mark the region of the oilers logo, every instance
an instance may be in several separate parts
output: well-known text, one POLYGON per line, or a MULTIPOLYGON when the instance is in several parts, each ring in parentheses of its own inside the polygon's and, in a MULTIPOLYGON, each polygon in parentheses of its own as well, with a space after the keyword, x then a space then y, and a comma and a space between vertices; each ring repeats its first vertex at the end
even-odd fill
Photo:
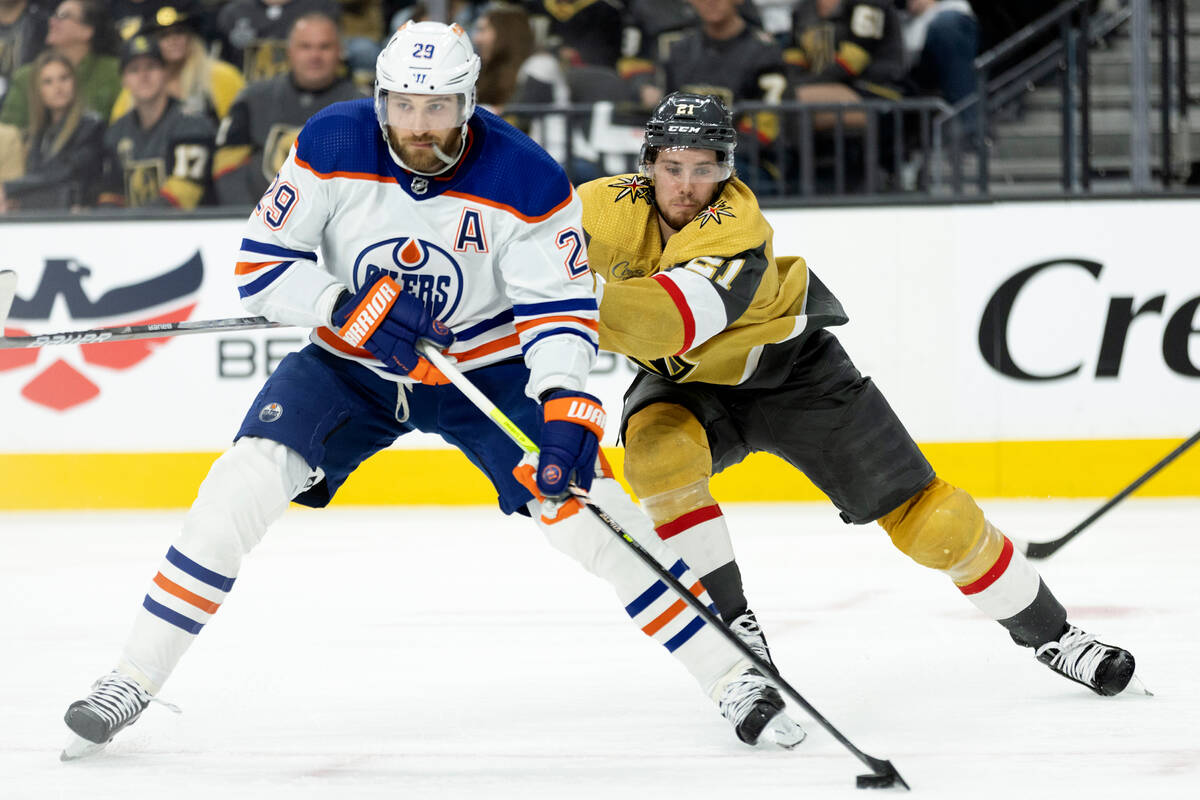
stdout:
POLYGON ((462 298, 463 288, 463 269, 449 252, 435 244, 413 237, 398 237, 373 244, 363 249, 355 260, 353 271, 353 279, 356 288, 373 283, 381 273, 387 273, 408 293, 420 299, 435 319, 448 320, 455 312, 462 298))
POLYGON ((273 422, 279 419, 283 413, 283 408, 278 402, 273 402, 260 409, 258 416, 261 421, 267 423, 273 422))

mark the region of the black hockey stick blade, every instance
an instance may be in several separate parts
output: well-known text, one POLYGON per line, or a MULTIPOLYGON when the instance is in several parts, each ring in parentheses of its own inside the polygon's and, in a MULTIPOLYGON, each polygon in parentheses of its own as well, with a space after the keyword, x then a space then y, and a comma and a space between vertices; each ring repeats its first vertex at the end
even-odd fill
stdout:
POLYGON ((2 338, 4 333, 4 328, 15 294, 17 279, 16 273, 10 270, 0 270, 0 338, 2 338))
POLYGON ((1091 525, 1102 516, 1148 481, 1159 472, 1200 440, 1200 431, 1198 431, 1169 453, 1134 481, 1115 495, 1080 523, 1061 537, 1046 542, 1030 542, 1026 545, 1025 554, 1028 558, 1038 560, 1048 558, 1091 525))
POLYGON ((906 790, 911 789, 889 760, 883 760, 868 756, 871 766, 877 771, 873 773, 860 775, 856 777, 856 787, 860 789, 878 789, 893 788, 898 784, 906 790))

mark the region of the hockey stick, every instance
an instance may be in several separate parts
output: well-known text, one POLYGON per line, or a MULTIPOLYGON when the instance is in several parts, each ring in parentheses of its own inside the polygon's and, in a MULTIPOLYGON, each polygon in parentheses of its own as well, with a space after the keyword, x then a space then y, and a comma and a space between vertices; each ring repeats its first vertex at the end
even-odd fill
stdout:
MULTIPOLYGON (((859 749, 823 716, 766 661, 758 656, 743 642, 708 608, 666 569, 608 514, 589 499, 585 493, 575 490, 577 498, 617 537, 629 547, 654 573, 722 635, 763 674, 769 678, 851 753, 874 772, 857 776, 857 788, 887 788, 898 784, 909 790, 908 785, 889 761, 870 756, 859 749)), ((487 416, 527 454, 538 454, 538 446, 434 346, 425 340, 418 344, 419 351, 432 363, 475 405, 487 416)))
POLYGON ((1116 505, 1139 488, 1170 463, 1200 440, 1200 431, 1197 431, 1138 478, 1114 496, 1067 533, 1056 539, 1043 542, 1028 542, 1025 551, 1026 556, 1032 559, 1044 559, 1052 555, 1116 505))
POLYGON ((3 339, 4 329, 8 314, 15 296, 15 292, 17 279, 16 273, 10 270, 0 270, 0 339, 3 339))
POLYGON ((0 273, 0 349, 37 348, 48 346, 104 343, 153 338, 160 338, 217 331, 230 331, 290 327, 280 323, 272 322, 261 316, 109 327, 29 336, 4 336, 3 332, 8 313, 15 296, 16 272, 3 269, 0 273))

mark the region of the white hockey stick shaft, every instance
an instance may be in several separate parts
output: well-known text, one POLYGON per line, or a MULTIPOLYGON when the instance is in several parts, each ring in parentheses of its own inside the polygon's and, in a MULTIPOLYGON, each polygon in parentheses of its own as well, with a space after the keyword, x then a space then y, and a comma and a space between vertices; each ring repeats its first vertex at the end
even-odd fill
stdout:
MULTIPOLYGON (((758 656, 727 627, 721 620, 666 569, 611 516, 592 502, 584 491, 573 488, 576 498, 683 600, 763 673, 767 676, 852 754, 875 772, 858 778, 859 788, 891 786, 898 782, 905 789, 909 788, 890 761, 874 757, 862 751, 826 719, 766 661, 758 656)), ((430 342, 421 339, 416 348, 454 385, 526 453, 536 455, 539 451, 537 445, 430 342)))
POLYGON ((17 277, 16 273, 10 270, 0 270, 0 338, 2 338, 9 311, 15 296, 17 277))
POLYGON ((0 349, 37 348, 59 345, 93 344, 226 331, 264 329, 290 326, 268 320, 263 317, 247 317, 108 327, 26 336, 4 336, 4 329, 15 294, 17 275, 12 270, 1 270, 0 275, 0 349))

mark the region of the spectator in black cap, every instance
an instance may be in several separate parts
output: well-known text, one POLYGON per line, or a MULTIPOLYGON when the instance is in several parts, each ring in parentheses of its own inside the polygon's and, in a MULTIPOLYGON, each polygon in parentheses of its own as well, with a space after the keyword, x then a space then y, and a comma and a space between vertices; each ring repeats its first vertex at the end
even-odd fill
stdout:
POLYGON ((105 136, 105 158, 100 203, 128 207, 172 207, 190 209, 203 202, 211 184, 210 175, 214 133, 212 125, 202 116, 185 114, 179 101, 168 93, 166 65, 157 41, 140 33, 126 43, 121 56, 122 83, 131 95, 133 109, 114 122, 105 136))
POLYGON ((153 27, 154 18, 158 10, 166 6, 178 5, 179 0, 111 0, 110 11, 115 31, 122 42, 127 41, 137 35, 149 33, 153 27))
MULTIPOLYGON (((245 84, 239 69, 224 61, 210 56, 198 30, 199 18, 189 3, 177 1, 176 5, 163 5, 145 27, 145 33, 157 39, 167 67, 169 94, 182 102, 185 113, 206 115, 215 127, 228 112, 234 100, 245 84)), ((122 91, 113 108, 112 119, 118 118, 129 110, 131 103, 128 91, 122 91)))
MULTIPOLYGON (((78 77, 78 90, 88 107, 107 119, 121 87, 117 59, 110 56, 116 39, 104 9, 96 0, 62 0, 51 16, 45 44, 70 60, 78 77)), ((31 65, 27 64, 16 71, 0 112, 0 123, 13 125, 23 130, 28 127, 28 96, 31 89, 31 65)))

